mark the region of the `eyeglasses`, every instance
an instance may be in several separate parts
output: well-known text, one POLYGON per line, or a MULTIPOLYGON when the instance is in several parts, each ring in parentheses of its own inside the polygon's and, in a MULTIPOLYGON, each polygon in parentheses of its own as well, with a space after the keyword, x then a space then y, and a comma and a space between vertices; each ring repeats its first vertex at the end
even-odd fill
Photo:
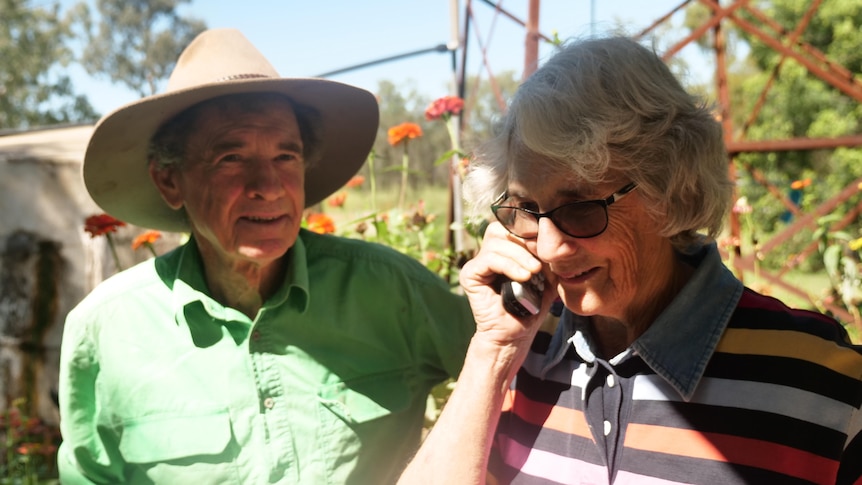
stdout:
POLYGON ((548 217, 560 231, 574 238, 591 238, 602 234, 608 226, 608 216, 607 207, 619 200, 636 188, 637 184, 633 182, 628 184, 607 198, 592 200, 572 202, 543 213, 521 207, 505 205, 509 200, 508 194, 504 192, 490 208, 497 219, 511 234, 524 239, 534 239, 538 236, 539 220, 544 217, 548 217))

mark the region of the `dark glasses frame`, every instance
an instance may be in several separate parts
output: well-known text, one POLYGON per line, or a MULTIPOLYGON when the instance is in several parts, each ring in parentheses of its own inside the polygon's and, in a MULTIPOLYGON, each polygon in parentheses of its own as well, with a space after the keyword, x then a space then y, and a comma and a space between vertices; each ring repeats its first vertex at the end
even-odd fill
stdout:
POLYGON ((579 201, 568 203, 543 213, 519 207, 499 205, 508 198, 508 192, 503 192, 491 206, 492 211, 499 222, 512 234, 523 239, 535 239, 538 235, 538 227, 540 219, 545 217, 549 218, 560 231, 571 237, 584 239, 595 237, 603 233, 607 228, 609 220, 607 208, 614 203, 632 191, 637 187, 637 183, 631 182, 609 196, 602 199, 579 201), (582 234, 573 234, 562 227, 556 216, 562 208, 563 209, 584 205, 601 206, 605 216, 605 222, 600 230, 582 234), (514 223, 517 219, 519 212, 530 215, 536 220, 535 234, 521 235, 514 231, 514 223), (498 212, 502 209, 516 211, 511 218, 511 224, 507 223, 506 219, 498 212))

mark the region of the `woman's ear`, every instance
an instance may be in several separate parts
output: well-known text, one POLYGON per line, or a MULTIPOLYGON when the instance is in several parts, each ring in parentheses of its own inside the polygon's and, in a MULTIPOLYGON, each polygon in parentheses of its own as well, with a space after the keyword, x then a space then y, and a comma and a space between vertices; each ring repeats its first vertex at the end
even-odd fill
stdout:
POLYGON ((161 196, 168 206, 175 210, 182 208, 183 204, 183 198, 178 179, 179 175, 178 170, 172 166, 159 166, 155 161, 150 161, 149 166, 149 173, 152 180, 159 192, 161 196))

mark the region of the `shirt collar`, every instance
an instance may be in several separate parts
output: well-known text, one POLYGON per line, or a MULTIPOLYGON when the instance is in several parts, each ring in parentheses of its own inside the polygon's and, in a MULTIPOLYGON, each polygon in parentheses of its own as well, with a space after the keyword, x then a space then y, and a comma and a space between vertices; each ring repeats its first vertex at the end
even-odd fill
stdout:
MULTIPOLYGON (((744 286, 723 264, 716 246, 713 242, 703 246, 694 253, 683 257, 696 268, 692 277, 670 304, 647 330, 625 351, 611 360, 612 365, 621 361, 634 352, 638 353, 646 364, 676 389, 684 400, 689 400, 693 394, 743 292, 744 286)), ((588 331, 588 320, 565 310, 553 339, 543 367, 545 371, 562 360, 568 346, 572 345, 581 358, 588 362, 595 362, 595 357, 588 331)))
MULTIPOLYGON (((246 321, 247 317, 237 310, 223 305, 212 298, 206 284, 202 259, 195 240, 192 236, 189 242, 163 257, 157 267, 163 280, 172 290, 172 308, 179 321, 183 320, 183 310, 190 303, 199 302, 212 318, 224 321, 246 321)), ((309 278, 304 239, 305 233, 303 229, 286 256, 288 266, 283 283, 274 295, 263 304, 264 309, 276 307, 288 301, 302 314, 308 307, 310 295, 309 288, 309 278)))

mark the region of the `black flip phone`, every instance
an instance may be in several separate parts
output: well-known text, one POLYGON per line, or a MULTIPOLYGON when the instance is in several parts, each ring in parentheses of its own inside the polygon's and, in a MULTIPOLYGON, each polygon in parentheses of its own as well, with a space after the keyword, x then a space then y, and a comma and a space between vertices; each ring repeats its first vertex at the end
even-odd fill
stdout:
POLYGON ((523 318, 538 314, 541 308, 542 297, 544 288, 544 276, 541 272, 534 275, 529 281, 521 283, 506 279, 503 283, 501 289, 501 295, 504 308, 507 312, 519 318, 523 318))

